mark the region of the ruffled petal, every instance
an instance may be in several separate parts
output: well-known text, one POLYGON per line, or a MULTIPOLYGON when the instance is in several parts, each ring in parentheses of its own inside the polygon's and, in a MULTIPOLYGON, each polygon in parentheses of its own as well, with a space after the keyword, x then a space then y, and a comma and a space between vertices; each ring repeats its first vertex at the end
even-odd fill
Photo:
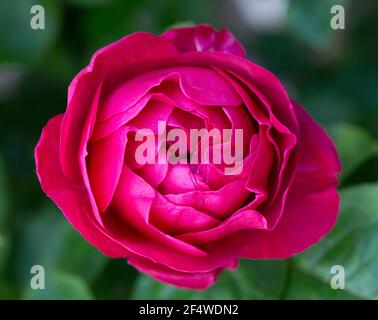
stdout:
POLYGON ((203 290, 214 284, 216 282, 218 274, 220 273, 222 269, 217 269, 213 271, 209 272, 197 273, 187 273, 174 270, 167 267, 163 265, 155 263, 150 260, 139 257, 133 257, 128 260, 129 264, 133 266, 138 270, 147 274, 153 278, 159 281, 173 285, 181 288, 185 288, 195 290, 203 290))
POLYGON ((250 192, 245 187, 245 181, 241 180, 236 180, 231 182, 218 190, 204 191, 199 191, 197 190, 184 193, 174 194, 166 194, 165 197, 171 202, 177 205, 181 205, 190 206, 199 210, 207 213, 218 219, 225 219, 243 205, 244 202, 248 199, 250 192), (228 196, 233 193, 232 197, 228 196))
POLYGON ((151 207, 150 222, 164 232, 172 235, 176 235, 184 233, 203 231, 216 226, 222 222, 213 217, 190 206, 178 205, 174 204, 166 199, 161 194, 157 194, 151 207))
POLYGON ((99 210, 101 212, 105 212, 111 201, 115 191, 120 176, 124 161, 124 155, 127 142, 127 133, 130 128, 128 127, 121 127, 109 136, 94 143, 90 144, 89 150, 89 154, 87 162, 87 167, 91 188, 99 210))
POLYGON ((293 182, 288 192, 286 204, 284 211, 278 223, 273 230, 251 232, 247 239, 248 244, 242 254, 244 257, 269 259, 276 258, 286 258, 301 252, 318 241, 331 230, 337 219, 339 204, 339 197, 337 191, 338 180, 336 175, 340 170, 340 163, 335 149, 331 141, 325 133, 299 105, 293 103, 298 117, 300 131, 299 136, 299 144, 297 150, 297 166, 293 182))
POLYGON ((62 167, 66 175, 71 178, 77 178, 80 174, 80 170, 78 162, 79 146, 80 142, 77 137, 82 135, 83 125, 90 114, 91 102, 93 98, 93 94, 99 86, 100 82, 110 74, 118 73, 121 69, 126 71, 131 68, 144 64, 144 71, 147 67, 146 64, 156 62, 161 63, 162 61, 171 59, 179 54, 176 48, 166 40, 151 34, 139 32, 125 37, 97 51, 93 56, 90 64, 77 75, 70 85, 68 92, 68 105, 64 117, 62 125, 60 150, 62 167))
POLYGON ((58 115, 50 120, 44 128, 42 132, 41 137, 35 149, 36 171, 43 190, 47 196, 51 198, 62 211, 65 216, 86 240, 106 255, 116 258, 129 256, 130 252, 114 239, 105 232, 94 220, 88 194, 85 185, 81 180, 73 181, 65 176, 61 167, 59 159, 60 133, 63 115, 58 115))
MULTIPOLYGON (((267 222, 265 218, 258 212, 253 210, 245 210, 234 214, 218 226, 208 230, 200 232, 195 232, 182 235, 178 236, 178 238, 189 243, 196 244, 201 244, 202 246, 206 243, 211 242, 217 243, 215 241, 226 237, 226 236, 234 234, 241 231, 250 230, 267 230, 267 222)), ((234 247, 235 252, 238 252, 240 246, 240 242, 239 245, 234 247)), ((222 250, 220 244, 217 250, 222 250)))
POLYGON ((205 24, 201 24, 201 25, 177 28, 169 30, 162 35, 162 38, 169 40, 181 53, 188 52, 213 51, 227 53, 244 57, 246 54, 245 50, 241 43, 237 40, 231 32, 225 29, 221 29, 218 33, 212 26, 205 24))

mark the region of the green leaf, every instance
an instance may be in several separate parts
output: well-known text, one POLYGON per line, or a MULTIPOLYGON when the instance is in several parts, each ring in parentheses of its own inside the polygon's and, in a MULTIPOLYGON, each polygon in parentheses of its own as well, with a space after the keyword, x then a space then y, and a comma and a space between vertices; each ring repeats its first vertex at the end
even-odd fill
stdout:
POLYGON ((79 233, 70 226, 70 230, 67 235, 59 258, 58 265, 59 269, 71 272, 80 276, 87 281, 93 281, 105 267, 109 260, 109 259, 89 244, 86 241, 79 233))
POLYGON ((118 300, 123 299, 128 299, 132 291, 135 280, 136 280, 137 272, 134 268, 127 264, 126 259, 112 259, 107 265, 105 269, 96 279, 92 286, 92 290, 97 300, 98 299, 114 299, 118 300))
POLYGON ((11 62, 31 62, 38 58, 41 60, 43 55, 53 42, 60 29, 61 7, 60 1, 55 1, 41 0, 37 1, 33 0, 2 0, 0 3, 0 37, 2 44, 0 47, 0 60, 11 62), (45 29, 32 30, 30 23, 32 16, 31 9, 33 5, 42 5, 45 12, 45 29))
POLYGON ((296 263, 307 273, 319 279, 329 285, 332 276, 331 271, 332 266, 337 265, 343 266, 345 270, 345 290, 351 295, 362 298, 369 299, 378 299, 378 283, 377 279, 378 269, 378 257, 377 253, 378 241, 378 184, 365 184, 344 189, 341 193, 341 202, 340 215, 336 227, 318 244, 304 253, 295 258, 296 263))
POLYGON ((342 170, 341 181, 344 181, 350 174, 371 157, 378 154, 378 144, 369 134, 366 130, 357 126, 350 124, 338 124, 330 127, 329 133, 336 145, 342 164, 342 170))
POLYGON ((165 300, 176 299, 182 300, 203 299, 241 299, 242 297, 237 287, 232 281, 232 277, 228 272, 221 275, 218 283, 214 286, 204 291, 195 291, 182 289, 158 282, 151 278, 143 274, 139 275, 130 299, 161 299, 165 300))
POLYGON ((331 288, 330 284, 318 279, 312 274, 308 274, 297 268, 295 268, 291 276, 291 281, 287 290, 285 297, 285 299, 292 300, 302 299, 309 300, 317 300, 321 299, 330 300, 343 300, 358 299, 358 297, 353 295, 348 292, 344 290, 336 289, 336 290, 331 288))
POLYGON ((83 281, 79 278, 72 275, 60 272, 50 272, 46 270, 45 289, 33 289, 30 287, 26 289, 22 296, 22 299, 29 300, 85 300, 94 299, 89 289, 83 281))
POLYGON ((240 264, 240 269, 234 273, 230 273, 234 276, 232 281, 236 281, 242 294, 242 299, 278 299, 280 296, 284 287, 286 280, 288 266, 288 262, 283 260, 279 261, 277 260, 267 261, 259 260, 261 261, 242 260, 240 264))
POLYGON ((50 270, 58 270, 71 273, 82 278, 86 281, 91 281, 101 272, 108 260, 108 258, 101 254, 98 250, 87 243, 69 223, 58 209, 51 205, 44 208, 28 221, 23 221, 19 233, 18 245, 16 250, 15 265, 17 279, 21 285, 29 284, 30 278, 30 268, 34 265, 41 265, 46 268, 46 272, 50 270))
POLYGON ((287 261, 260 261, 242 260, 237 271, 232 272, 228 271, 223 272, 215 285, 204 291, 197 291, 181 289, 158 282, 140 273, 131 298, 134 299, 278 299, 282 292, 285 283, 287 272, 287 261))

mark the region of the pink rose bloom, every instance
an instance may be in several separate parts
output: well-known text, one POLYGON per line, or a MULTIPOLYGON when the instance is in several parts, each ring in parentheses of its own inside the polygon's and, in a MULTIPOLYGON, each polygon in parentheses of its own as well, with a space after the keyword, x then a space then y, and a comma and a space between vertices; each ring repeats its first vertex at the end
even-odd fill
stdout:
POLYGON ((337 192, 337 173, 341 171, 338 156, 331 141, 319 126, 297 103, 290 99, 284 87, 272 73, 246 59, 244 47, 226 30, 216 31, 208 24, 169 30, 160 36, 139 32, 130 35, 97 51, 88 65, 73 80, 68 89, 68 100, 66 112, 51 119, 43 130, 35 151, 37 173, 43 190, 58 206, 72 225, 90 243, 106 255, 115 258, 124 258, 137 269, 160 281, 185 288, 204 289, 213 284, 223 269, 236 269, 239 258, 262 259, 284 259, 301 252, 318 241, 331 230, 337 218, 339 200, 337 192), (158 121, 165 121, 168 128, 195 129, 243 129, 243 166, 241 172, 234 175, 224 174, 224 164, 201 163, 195 164, 148 163, 141 166, 134 158, 139 142, 134 138, 138 129, 147 128, 158 136, 158 121))

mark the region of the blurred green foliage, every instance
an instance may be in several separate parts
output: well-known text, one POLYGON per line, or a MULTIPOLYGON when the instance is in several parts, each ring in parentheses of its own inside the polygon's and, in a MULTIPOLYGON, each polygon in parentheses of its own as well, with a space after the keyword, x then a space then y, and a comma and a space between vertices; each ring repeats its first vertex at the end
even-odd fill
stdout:
POLYGON ((1 0, 0 5, 0 271, 0 299, 205 299, 378 299, 378 293, 378 98, 378 3, 374 0, 329 0, 323 1, 291 0, 285 16, 285 27, 275 32, 256 31, 248 27, 248 23, 237 16, 233 1, 115 0, 1 0), (85 66, 96 49, 129 33, 140 31, 160 33, 169 27, 182 22, 197 23, 204 22, 231 29, 245 45, 251 59, 271 70, 283 81, 292 97, 299 101, 326 129, 337 145, 344 168, 341 178, 341 213, 336 228, 317 245, 297 257, 283 261, 242 261, 237 272, 225 272, 215 286, 204 292, 188 291, 161 284, 137 272, 122 260, 110 260, 88 244, 69 224, 58 210, 41 192, 34 170, 33 150, 43 126, 50 117, 65 110, 67 86, 76 73, 85 66), (346 9, 346 30, 332 30, 329 26, 330 8, 334 4, 343 4, 346 9), (46 290, 30 290, 30 269, 35 263, 46 267, 46 290), (34 4, 43 4, 46 15, 46 30, 31 30, 30 25, 30 7, 34 4), (346 290, 334 290, 329 286, 332 265, 344 265, 346 272, 346 290))

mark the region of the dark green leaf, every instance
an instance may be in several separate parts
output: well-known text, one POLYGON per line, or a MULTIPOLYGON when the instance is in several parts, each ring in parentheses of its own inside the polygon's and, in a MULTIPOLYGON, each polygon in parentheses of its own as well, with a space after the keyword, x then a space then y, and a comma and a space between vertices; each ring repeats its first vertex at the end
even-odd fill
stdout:
POLYGON ((79 275, 87 281, 93 281, 104 268, 109 260, 106 256, 102 255, 99 251, 86 242, 80 234, 70 226, 70 230, 67 235, 59 258, 58 265, 59 269, 79 275))
POLYGON ((258 261, 242 260, 238 269, 234 272, 226 271, 221 275, 219 281, 212 287, 204 291, 196 291, 180 289, 170 286, 162 284, 144 275, 140 274, 131 298, 136 299, 279 299, 284 286, 287 272, 287 261, 258 261))
POLYGON ((321 299, 330 300, 332 299, 337 300, 348 299, 346 300, 354 299, 358 299, 358 297, 353 295, 348 292, 344 290, 338 289, 332 289, 330 284, 316 278, 315 278, 313 274, 308 274, 295 267, 291 276, 292 281, 290 282, 289 287, 284 299, 296 299, 317 300, 321 299))
POLYGON ((345 271, 345 290, 351 295, 367 299, 378 299, 378 283, 377 279, 378 269, 378 257, 377 253, 378 241, 378 184, 367 184, 351 187, 346 189, 341 192, 341 203, 340 216, 336 226, 329 235, 324 238, 320 243, 295 259, 296 261, 306 273, 310 274, 328 284, 332 276, 330 271, 333 265, 340 265, 344 267, 345 271))
POLYGON ((85 300, 94 299, 89 289, 83 281, 79 278, 72 275, 60 272, 52 272, 46 271, 45 288, 43 289, 34 289, 30 288, 26 289, 22 296, 22 299, 29 300, 85 300))
POLYGON ((104 271, 97 277, 92 286, 92 290, 97 300, 98 299, 128 299, 133 288, 134 283, 137 275, 137 271, 132 267, 128 265, 126 259, 112 259, 107 265, 104 271))
POLYGON ((18 280, 22 286, 30 280, 30 268, 34 265, 43 265, 47 270, 59 270, 79 276, 86 281, 90 281, 99 274, 109 259, 103 255, 96 249, 87 243, 69 223, 63 216, 61 212, 52 205, 42 209, 31 221, 23 221, 23 226, 20 231, 16 259, 16 271, 18 280))
POLYGON ((341 180, 343 181, 357 168, 371 157, 378 154, 378 145, 375 140, 371 137, 367 131, 362 128, 349 124, 338 124, 330 127, 329 133, 336 145, 342 164, 342 171, 341 180))

